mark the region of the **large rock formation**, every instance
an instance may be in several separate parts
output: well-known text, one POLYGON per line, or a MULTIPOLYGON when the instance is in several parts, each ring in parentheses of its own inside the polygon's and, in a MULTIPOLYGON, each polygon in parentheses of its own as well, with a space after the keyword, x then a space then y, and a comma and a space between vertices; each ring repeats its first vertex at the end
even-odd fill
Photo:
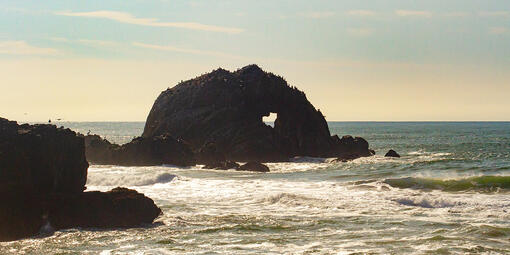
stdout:
POLYGON ((194 79, 183 82, 161 93, 155 102, 147 119, 142 137, 147 139, 168 134, 185 141, 196 151, 208 144, 214 144, 219 151, 217 153, 224 156, 227 160, 244 161, 281 161, 296 156, 335 157, 371 156, 366 140, 361 138, 343 137, 331 136, 325 119, 321 112, 313 107, 303 92, 294 87, 290 87, 283 78, 263 71, 257 65, 251 65, 234 72, 219 69, 194 79), (273 127, 266 125, 262 120, 263 116, 267 116, 271 113, 277 113, 277 118, 273 127))
POLYGON ((97 164, 117 165, 132 166, 159 165, 168 164, 182 166, 189 166, 195 164, 195 159, 193 151, 183 141, 167 135, 162 135, 148 138, 140 137, 134 139, 129 143, 122 145, 113 144, 97 135, 84 135, 87 161, 97 164))
POLYGON ((84 192, 87 175, 88 164, 85 158, 84 140, 71 130, 60 128, 50 125, 19 125, 15 122, 0 118, 0 197, 2 201, 0 205, 0 241, 7 241, 36 235, 42 227, 49 222, 56 229, 72 227, 127 227, 152 222, 161 212, 152 200, 134 191, 119 188, 106 193, 96 192, 84 192))

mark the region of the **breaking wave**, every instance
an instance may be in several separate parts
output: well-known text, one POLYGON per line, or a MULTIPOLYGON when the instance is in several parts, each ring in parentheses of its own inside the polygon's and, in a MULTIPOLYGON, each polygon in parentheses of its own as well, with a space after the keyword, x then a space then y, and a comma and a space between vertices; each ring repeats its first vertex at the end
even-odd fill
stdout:
POLYGON ((143 175, 139 176, 123 175, 113 175, 115 176, 107 175, 101 175, 89 176, 87 184, 94 186, 145 186, 163 183, 168 183, 175 179, 178 176, 168 173, 162 173, 157 175, 143 175))

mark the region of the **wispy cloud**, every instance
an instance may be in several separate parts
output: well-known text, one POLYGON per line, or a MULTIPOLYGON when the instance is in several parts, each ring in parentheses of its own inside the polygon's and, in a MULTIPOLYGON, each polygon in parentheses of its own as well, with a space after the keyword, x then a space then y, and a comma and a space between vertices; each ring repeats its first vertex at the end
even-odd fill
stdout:
POLYGON ((101 40, 85 39, 72 39, 61 37, 50 37, 49 39, 55 42, 66 43, 77 43, 95 46, 116 46, 120 44, 120 43, 112 41, 101 40))
POLYGON ((55 42, 69 42, 70 40, 68 38, 60 37, 50 37, 49 39, 55 42))
POLYGON ((506 34, 508 31, 508 29, 504 27, 493 27, 489 28, 489 34, 497 35, 506 34))
POLYGON ((78 39, 77 42, 84 44, 100 46, 115 46, 119 44, 116 42, 110 41, 98 40, 82 39, 78 39))
POLYGON ((77 12, 63 11, 54 13, 57 15, 69 16, 78 17, 97 18, 101 18, 108 19, 123 23, 139 25, 145 26, 160 27, 170 27, 194 30, 228 33, 235 34, 243 32, 245 30, 238 28, 226 27, 210 25, 192 22, 162 22, 157 19, 153 18, 138 18, 128 13, 122 12, 113 11, 109 11, 101 10, 103 11, 81 12, 77 12))
POLYGON ((373 34, 373 29, 369 28, 348 28, 347 31, 350 35, 363 37, 365 36, 369 36, 373 34))
POLYGON ((348 15, 353 16, 375 16, 376 14, 376 12, 369 10, 351 10, 347 12, 348 15))
POLYGON ((487 17, 510 17, 510 12, 508 11, 483 11, 478 13, 480 15, 478 16, 487 17))
POLYGON ((432 16, 432 13, 428 11, 407 10, 396 10, 395 13, 397 16, 406 17, 421 17, 428 18, 432 16))
POLYGON ((314 12, 300 13, 299 15, 304 17, 316 19, 327 18, 332 17, 336 14, 333 12, 329 11, 325 11, 323 12, 314 12))
POLYGON ((449 17, 466 17, 470 15, 470 13, 466 12, 447 12, 449 13, 445 13, 444 16, 449 17))
POLYGON ((167 51, 175 52, 192 54, 197 55, 202 55, 219 57, 228 58, 234 58, 238 59, 242 57, 234 55, 216 51, 209 51, 186 48, 183 48, 177 47, 170 45, 161 45, 149 44, 137 42, 133 42, 132 45, 138 47, 156 50, 167 51))
POLYGON ((24 41, 1 41, 0 44, 0 54, 19 55, 53 55, 58 54, 58 50, 51 48, 45 48, 33 46, 24 41))

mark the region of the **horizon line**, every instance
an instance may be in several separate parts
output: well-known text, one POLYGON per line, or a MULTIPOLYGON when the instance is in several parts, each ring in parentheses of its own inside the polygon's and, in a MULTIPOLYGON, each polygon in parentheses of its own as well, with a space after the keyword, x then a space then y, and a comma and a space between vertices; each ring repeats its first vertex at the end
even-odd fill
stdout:
MULTIPOLYGON (((415 123, 424 122, 446 122, 444 123, 451 122, 460 122, 458 123, 467 122, 481 122, 479 123, 488 122, 510 122, 510 120, 326 120, 326 122, 363 122, 386 123, 408 123, 417 122, 415 123)), ((23 123, 39 123, 44 124, 65 123, 73 123, 71 122, 78 123, 102 123, 100 122, 106 123, 110 122, 121 123, 132 122, 130 123, 139 122, 147 122, 144 120, 110 120, 112 121, 104 120, 76 120, 54 121, 48 123, 48 121, 24 121, 26 122, 16 120, 8 119, 11 121, 15 121, 23 123)), ((268 122, 275 122, 273 121, 265 121, 268 122)))

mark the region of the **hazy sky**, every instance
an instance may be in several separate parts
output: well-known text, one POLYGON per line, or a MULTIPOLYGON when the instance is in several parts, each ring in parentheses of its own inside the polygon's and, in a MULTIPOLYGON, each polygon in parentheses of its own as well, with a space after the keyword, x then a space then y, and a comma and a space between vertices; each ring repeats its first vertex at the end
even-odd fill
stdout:
POLYGON ((65 1, 50 0, 13 1, 0 0, 0 116, 21 121, 37 121, 59 118, 71 121, 144 120, 158 94, 168 87, 220 67, 232 70, 254 62, 264 69, 285 77, 289 83, 305 91, 310 101, 325 114, 328 120, 510 120, 510 4, 508 0, 495 1, 487 0, 373 0, 369 1, 271 0, 246 1, 238 0, 182 1, 173 0, 65 1))

